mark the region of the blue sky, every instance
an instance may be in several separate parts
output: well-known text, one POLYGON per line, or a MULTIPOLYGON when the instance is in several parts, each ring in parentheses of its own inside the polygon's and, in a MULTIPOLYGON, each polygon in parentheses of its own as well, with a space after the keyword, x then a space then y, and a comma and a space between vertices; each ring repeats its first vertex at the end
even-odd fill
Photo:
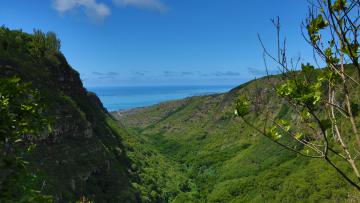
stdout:
POLYGON ((266 45, 271 51, 275 51, 275 31, 270 21, 273 17, 280 16, 283 32, 287 39, 289 56, 302 56, 302 62, 312 61, 312 49, 302 40, 300 25, 307 12, 307 5, 306 0, 253 0, 249 1, 241 0, 3 0, 0 9, 0 23, 12 29, 22 29, 27 32, 31 32, 35 27, 45 31, 55 31, 62 42, 62 50, 72 67, 79 71, 85 86, 175 85, 235 85, 260 76, 264 75, 264 69, 261 46, 257 38, 257 32, 261 35, 266 45))

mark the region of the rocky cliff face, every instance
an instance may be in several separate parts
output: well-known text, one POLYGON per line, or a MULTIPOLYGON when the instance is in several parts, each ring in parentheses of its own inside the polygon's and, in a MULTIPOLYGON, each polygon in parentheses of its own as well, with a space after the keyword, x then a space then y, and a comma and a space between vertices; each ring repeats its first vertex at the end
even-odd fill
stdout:
POLYGON ((106 121, 110 117, 95 94, 89 92, 84 88, 78 73, 70 67, 63 55, 58 52, 48 52, 43 56, 35 58, 26 51, 19 53, 5 49, 0 51, 0 77, 5 77, 16 75, 24 81, 29 82, 41 93, 42 99, 47 106, 47 113, 52 120, 51 125, 52 130, 37 141, 37 146, 34 152, 27 158, 37 170, 44 174, 45 178, 42 189, 46 193, 52 195, 56 202, 66 202, 79 200, 84 197, 99 202, 137 202, 136 191, 131 187, 129 173, 129 160, 124 152, 120 137, 108 125, 106 121))

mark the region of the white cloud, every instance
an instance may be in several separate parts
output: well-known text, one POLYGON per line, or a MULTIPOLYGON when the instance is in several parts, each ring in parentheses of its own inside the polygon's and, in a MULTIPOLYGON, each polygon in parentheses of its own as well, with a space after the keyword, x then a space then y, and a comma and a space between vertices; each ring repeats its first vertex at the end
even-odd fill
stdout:
POLYGON ((97 0, 53 0, 53 5, 54 9, 58 11, 59 13, 63 14, 71 10, 76 9, 83 7, 85 10, 86 14, 90 17, 95 20, 102 20, 108 16, 109 16, 111 12, 108 6, 102 3, 98 3, 97 0))
POLYGON ((159 0, 113 0, 113 1, 116 5, 126 7, 130 6, 138 8, 143 9, 161 12, 165 12, 169 10, 168 6, 163 3, 159 0))

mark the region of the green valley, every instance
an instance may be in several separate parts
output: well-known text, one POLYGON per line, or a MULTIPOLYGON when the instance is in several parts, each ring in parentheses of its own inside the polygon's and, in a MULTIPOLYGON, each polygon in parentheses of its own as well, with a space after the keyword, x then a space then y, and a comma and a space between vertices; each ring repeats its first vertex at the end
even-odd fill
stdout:
MULTIPOLYGON (((109 113, 105 110, 97 96, 84 88, 76 71, 69 66, 64 56, 59 52, 56 37, 53 33, 46 34, 39 31, 32 35, 23 32, 2 27, 0 33, 2 48, 0 52, 1 82, 7 82, 6 78, 20 78, 8 80, 22 88, 30 88, 37 91, 40 97, 38 101, 45 109, 38 112, 48 118, 48 129, 40 129, 40 136, 30 138, 22 137, 11 145, 25 149, 13 152, 26 164, 19 164, 6 158, 2 159, 1 195, 0 200, 55 202, 91 201, 98 202, 286 202, 355 202, 359 201, 358 191, 352 187, 332 168, 322 160, 305 158, 279 146, 250 127, 234 114, 237 98, 245 94, 256 96, 258 105, 271 109, 272 115, 277 118, 291 118, 292 112, 286 103, 274 95, 273 84, 280 83, 280 75, 270 76, 245 83, 227 93, 192 97, 162 103, 153 106, 109 113), (22 83, 29 85, 21 87, 22 83)), ((263 111, 256 111, 249 115, 249 123, 260 124, 266 119, 263 111)), ((11 94, 23 94, 21 88, 19 93, 7 93, 10 100, 16 98, 11 94)), ((3 99, 2 108, 6 110, 8 103, 3 99)), ((348 66, 349 74, 354 74, 353 68, 348 66)), ((8 112, 9 116, 13 115, 14 108, 8 112)), ((5 142, 11 143, 8 137, 5 142)))
MULTIPOLYGON (((186 177, 186 188, 183 179, 167 179, 168 183, 177 188, 170 199, 175 202, 317 202, 329 202, 358 201, 357 191, 350 187, 334 169, 321 160, 301 157, 275 144, 265 137, 257 133, 239 119, 234 116, 234 100, 244 92, 259 93, 255 90, 261 88, 260 92, 267 101, 266 105, 272 105, 275 114, 279 117, 285 117, 289 115, 286 105, 271 95, 271 89, 267 78, 250 82, 232 90, 229 93, 188 98, 183 100, 168 102, 145 108, 116 112, 112 113, 119 121, 119 125, 125 127, 132 136, 124 136, 125 145, 139 151, 145 146, 154 153, 150 156, 144 152, 140 154, 129 151, 130 157, 134 160, 143 160, 142 165, 146 165, 145 180, 157 177, 146 173, 147 170, 160 170, 162 174, 167 174, 170 165, 176 173, 176 177, 186 177), (162 163, 146 162, 154 156, 162 157, 162 163), (138 141, 134 142, 134 135, 138 141)), ((258 115, 252 115, 252 122, 257 123, 259 119, 265 119, 263 113, 258 115)), ((165 184, 162 188, 156 188, 153 192, 159 192, 163 190, 169 190, 165 184)), ((150 194, 146 192, 142 195, 150 194)))
POLYGON ((16 29, 0 26, 0 203, 68 203, 168 203, 316 202, 360 202, 360 48, 358 39, 360 24, 360 0, 273 1, 206 1, 126 0, 51 0, 47 7, 34 1, 19 1, 1 2, 0 15, 6 24, 16 29), (264 17, 280 13, 286 17, 285 22, 292 25, 298 22, 298 13, 305 5, 309 13, 302 22, 300 31, 296 34, 290 28, 288 36, 283 35, 279 16, 270 20, 275 32, 262 24, 264 17), (288 46, 307 52, 302 56, 289 57, 288 46), (33 26, 56 30, 57 34, 36 29, 30 34, 27 29, 33 26), (312 50, 305 49, 297 39, 298 33, 312 50), (258 59, 254 53, 259 48, 263 58, 258 59), (255 35, 253 29, 260 29, 264 34, 255 35), (264 63, 264 70, 258 70, 259 62, 264 63), (260 46, 256 47, 250 36, 256 39, 260 46), (64 39, 64 49, 58 35, 64 39), (54 10, 58 15, 54 15, 47 10, 54 10), (25 31, 15 27, 24 26, 25 31), (105 21, 111 14, 113 19, 105 21))

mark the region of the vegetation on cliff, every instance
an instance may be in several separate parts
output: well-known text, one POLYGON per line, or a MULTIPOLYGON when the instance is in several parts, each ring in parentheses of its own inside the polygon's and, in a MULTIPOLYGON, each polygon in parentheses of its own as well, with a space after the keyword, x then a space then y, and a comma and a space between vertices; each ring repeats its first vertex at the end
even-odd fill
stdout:
POLYGON ((122 124, 151 144, 151 146, 170 161, 175 161, 179 167, 178 171, 186 175, 193 185, 189 191, 180 191, 172 201, 211 202, 241 202, 254 201, 258 202, 301 201, 317 202, 322 201, 359 201, 359 134, 359 118, 358 114, 360 70, 359 63, 358 26, 360 5, 358 1, 335 0, 309 1, 309 15, 303 25, 308 35, 302 34, 314 50, 316 63, 321 59, 327 67, 323 68, 307 64, 300 64, 300 59, 287 59, 286 39, 281 43, 279 19, 272 21, 277 31, 277 55, 273 56, 265 47, 259 36, 260 43, 263 47, 265 66, 268 57, 275 62, 281 74, 276 76, 270 76, 247 83, 225 94, 202 97, 195 97, 184 100, 167 103, 152 107, 114 114, 122 124))
MULTIPOLYGON (((181 190, 182 187, 178 187, 178 193, 170 200, 177 202, 276 202, 282 201, 297 202, 359 201, 358 192, 347 183, 332 167, 321 161, 309 159, 282 148, 252 129, 239 118, 234 115, 235 101, 242 94, 262 96, 263 105, 272 109, 272 116, 281 119, 291 117, 292 113, 287 104, 272 94, 272 84, 280 81, 278 75, 266 78, 258 79, 250 82, 223 94, 187 98, 183 100, 168 102, 146 108, 115 112, 113 114, 132 136, 124 138, 124 143, 135 149, 140 149, 144 146, 155 152, 153 156, 162 156, 163 160, 175 167, 177 176, 185 176, 187 180, 187 190, 181 190), (138 142, 131 142, 131 139, 138 139, 138 142)), ((265 112, 251 112, 248 116, 249 122, 256 125, 262 123, 266 118, 265 112)), ((133 155, 131 159, 142 160, 146 163, 149 155, 144 153, 140 156, 133 155)), ((154 170, 163 170, 159 173, 167 173, 167 169, 162 169, 156 164, 146 164, 154 170)), ((175 179, 167 179, 169 184, 181 186, 181 182, 175 179)), ((156 178, 148 173, 149 178, 156 178)), ((144 187, 151 187, 144 182, 144 187)))
POLYGON ((360 77, 358 36, 359 2, 350 0, 318 1, 312 2, 309 16, 305 23, 309 43, 328 67, 322 68, 308 64, 296 65, 301 60, 293 61, 286 58, 286 47, 280 43, 280 21, 273 21, 278 33, 278 57, 271 56, 259 37, 265 55, 276 62, 282 74, 269 76, 248 82, 227 93, 192 97, 181 100, 168 102, 144 108, 108 113, 97 96, 84 88, 78 73, 69 65, 60 50, 61 43, 54 33, 35 30, 33 34, 1 27, 0 36, 0 202, 194 202, 359 202, 359 125, 359 83, 360 77))
POLYGON ((25 33, 20 30, 10 30, 5 27, 0 27, 0 41, 1 121, 1 163, 6 163, 1 165, 0 188, 2 192, 0 201, 37 201, 33 199, 43 196, 46 201, 64 202, 81 200, 120 202, 129 201, 133 202, 137 201, 136 190, 131 186, 129 172, 130 163, 125 153, 119 136, 108 125, 106 120, 109 116, 96 95, 87 91, 83 86, 78 73, 68 65, 67 61, 60 51, 60 42, 54 33, 43 33, 37 30, 32 34, 25 33), (16 156, 24 165, 9 166, 5 155, 9 154, 7 149, 16 142, 16 156), (28 196, 30 190, 35 192, 36 196, 28 196), (31 146, 31 151, 27 149, 31 146))

